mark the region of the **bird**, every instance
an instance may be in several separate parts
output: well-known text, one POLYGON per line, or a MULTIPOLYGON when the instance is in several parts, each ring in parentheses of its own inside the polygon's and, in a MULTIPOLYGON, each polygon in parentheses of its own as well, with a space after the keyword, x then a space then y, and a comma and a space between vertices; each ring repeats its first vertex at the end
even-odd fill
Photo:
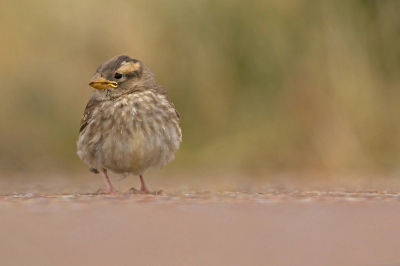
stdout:
POLYGON ((141 189, 137 190, 133 188, 126 193, 152 194, 145 182, 143 176, 148 169, 152 168, 159 169, 174 159, 174 155, 182 141, 182 133, 179 125, 180 116, 163 87, 157 84, 153 73, 150 68, 140 60, 132 58, 127 55, 118 55, 101 64, 88 84, 95 89, 87 104, 81 120, 77 145, 77 154, 84 163, 90 167, 90 171, 96 173, 100 172, 104 179, 109 195, 115 195, 122 194, 112 186, 108 175, 108 171, 125 176, 132 174, 140 177, 141 189))

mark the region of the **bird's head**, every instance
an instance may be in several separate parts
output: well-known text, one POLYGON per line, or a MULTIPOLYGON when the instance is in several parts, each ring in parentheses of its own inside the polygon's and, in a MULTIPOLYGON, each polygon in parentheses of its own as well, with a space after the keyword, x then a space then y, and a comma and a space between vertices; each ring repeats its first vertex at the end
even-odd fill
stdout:
POLYGON ((101 90, 108 90, 112 95, 116 95, 133 91, 137 88, 146 87, 151 87, 155 85, 155 81, 154 76, 150 69, 139 60, 130 57, 126 55, 119 55, 101 64, 96 71, 96 72, 92 79, 90 80, 89 85, 100 91, 101 90))

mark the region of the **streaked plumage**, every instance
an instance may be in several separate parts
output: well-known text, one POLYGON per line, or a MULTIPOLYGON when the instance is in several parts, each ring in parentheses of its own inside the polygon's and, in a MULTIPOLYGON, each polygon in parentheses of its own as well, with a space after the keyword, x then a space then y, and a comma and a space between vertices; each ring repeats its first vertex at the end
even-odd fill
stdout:
POLYGON ((82 118, 79 137, 77 144, 79 157, 90 167, 93 172, 101 171, 105 179, 110 194, 117 193, 108 181, 107 170, 120 174, 132 174, 140 176, 142 183, 141 193, 149 193, 144 183, 142 176, 148 168, 160 168, 175 158, 174 154, 178 149, 182 139, 179 123, 180 117, 163 88, 156 84, 154 76, 150 69, 139 60, 133 59, 127 56, 117 56, 100 65, 95 75, 89 84, 97 89, 92 96, 88 103, 82 118))

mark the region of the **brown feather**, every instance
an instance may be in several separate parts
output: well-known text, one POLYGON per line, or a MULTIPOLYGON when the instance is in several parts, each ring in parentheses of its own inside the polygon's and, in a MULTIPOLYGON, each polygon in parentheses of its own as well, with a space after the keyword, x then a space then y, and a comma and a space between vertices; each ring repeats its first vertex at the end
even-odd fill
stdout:
POLYGON ((92 116, 93 111, 101 101, 95 100, 93 96, 89 101, 86 107, 80 123, 80 128, 79 132, 81 133, 89 123, 92 116))

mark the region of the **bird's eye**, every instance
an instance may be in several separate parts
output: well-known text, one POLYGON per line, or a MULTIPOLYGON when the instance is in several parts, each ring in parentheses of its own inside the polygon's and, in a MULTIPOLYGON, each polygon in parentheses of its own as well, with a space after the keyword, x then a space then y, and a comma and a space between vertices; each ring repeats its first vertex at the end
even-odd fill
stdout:
POLYGON ((115 73, 114 76, 115 79, 119 79, 122 78, 122 74, 118 73, 115 73))

